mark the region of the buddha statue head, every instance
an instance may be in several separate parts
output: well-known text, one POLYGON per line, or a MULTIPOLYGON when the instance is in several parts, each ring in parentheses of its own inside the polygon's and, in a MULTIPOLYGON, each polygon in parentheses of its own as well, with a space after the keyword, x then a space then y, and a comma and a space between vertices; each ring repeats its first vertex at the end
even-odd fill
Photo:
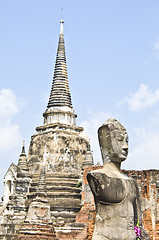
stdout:
POLYGON ((125 160, 126 160, 128 153, 128 136, 125 128, 122 126, 120 122, 113 118, 109 118, 98 130, 98 136, 101 152, 103 160, 103 163, 110 162, 115 162, 120 163, 125 160))

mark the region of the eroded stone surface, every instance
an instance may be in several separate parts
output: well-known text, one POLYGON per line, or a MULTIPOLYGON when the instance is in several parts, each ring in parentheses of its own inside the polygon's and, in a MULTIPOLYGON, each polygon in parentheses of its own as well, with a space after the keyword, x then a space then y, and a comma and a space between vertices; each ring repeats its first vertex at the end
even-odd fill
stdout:
POLYGON ((40 134, 34 135, 31 140, 28 157, 28 162, 31 173, 40 173, 40 164, 45 162, 46 170, 47 172, 51 172, 70 173, 70 172, 79 174, 81 172, 81 168, 85 160, 86 153, 90 150, 89 142, 85 138, 81 137, 78 133, 64 131, 60 130, 56 131, 55 130, 40 134))
MULTIPOLYGON (((95 215, 95 210, 92 195, 86 179, 86 168, 90 170, 93 163, 93 158, 88 139, 83 133, 83 128, 76 126, 76 114, 72 107, 71 96, 69 91, 65 53, 63 30, 61 29, 60 33, 58 50, 52 87, 47 108, 43 115, 44 117, 44 125, 36 128, 37 132, 31 139, 28 157, 25 153, 24 145, 17 165, 13 164, 9 167, 4 179, 5 187, 5 192, 3 200, 0 204, 0 239, 7 240, 27 239, 54 239, 56 234, 56 239, 66 239, 91 240, 94 227, 95 215), (83 177, 83 167, 85 172, 83 177)), ((152 237, 157 236, 152 233, 155 226, 155 232, 157 232, 158 222, 156 222, 156 213, 158 217, 158 197, 153 205, 154 196, 158 196, 157 195, 155 186, 149 192, 148 185, 146 185, 149 196, 142 205, 144 216, 144 223, 148 222, 151 215, 152 224, 147 224, 152 237)), ((110 155, 108 151, 103 153, 104 162, 109 162, 108 156, 111 155, 111 159, 117 158, 114 154, 117 144, 112 142, 115 147, 110 155)), ((120 183, 119 189, 124 193, 124 184, 127 180, 124 178, 120 183)), ((120 174, 114 175, 109 167, 109 173, 107 172, 108 177, 120 177, 120 174)), ((102 182, 100 192, 105 191, 105 183, 102 182)), ((132 228, 132 220, 128 226, 132 228)), ((118 196, 118 201, 122 197, 118 196)), ((63 20, 61 23, 63 29, 63 20)), ((100 167, 95 168, 100 170, 100 167)))
MULTIPOLYGON (((109 119, 106 123, 101 126, 98 131, 99 137, 99 141, 104 164, 102 169, 96 170, 89 173, 88 174, 87 178, 94 196, 96 208, 96 214, 95 227, 93 236, 92 240, 102 240, 106 239, 115 240, 127 239, 134 240, 136 239, 136 235, 134 231, 134 227, 139 221, 140 225, 140 228, 142 228, 141 210, 140 206, 139 195, 137 185, 135 181, 122 173, 120 169, 121 162, 126 159, 128 151, 128 139, 127 135, 126 130, 116 119, 109 119)), ((142 231, 144 239, 145 239, 146 233, 142 231)))

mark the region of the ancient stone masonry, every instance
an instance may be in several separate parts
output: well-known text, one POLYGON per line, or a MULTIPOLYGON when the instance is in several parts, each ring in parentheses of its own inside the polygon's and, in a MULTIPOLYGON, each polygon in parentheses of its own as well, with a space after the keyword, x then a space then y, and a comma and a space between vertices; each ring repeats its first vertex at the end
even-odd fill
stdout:
MULTIPOLYGON (((72 105, 71 94, 69 90, 63 28, 63 20, 61 20, 61 26, 52 86, 46 110, 43 114, 44 120, 44 125, 36 127, 36 132, 31 138, 28 154, 25 151, 25 144, 23 143, 22 150, 17 164, 12 163, 4 177, 4 195, 0 204, 0 240, 27 240, 32 239, 63 240, 91 240, 93 235, 95 219, 96 214, 95 209, 94 199, 88 184, 86 176, 91 171, 101 169, 101 166, 93 166, 93 159, 88 138, 84 133, 82 127, 76 125, 76 114, 72 105)), ((151 239, 155 240, 159 239, 159 199, 158 195, 159 181, 159 170, 148 170, 146 171, 125 171, 126 174, 137 180, 139 186, 143 219, 142 220, 144 227, 150 235, 151 239)))
MULTIPOLYGON (((145 170, 141 171, 129 170, 122 170, 125 174, 133 178, 137 181, 139 189, 141 205, 142 215, 142 221, 144 229, 146 230, 152 240, 158 240, 159 238, 159 183, 158 185, 159 179, 159 170, 145 170)), ((87 174, 92 171, 101 169, 103 167, 101 166, 94 166, 90 167, 84 168, 83 175, 83 191, 82 196, 83 202, 83 206, 80 212, 77 216, 79 222, 79 215, 80 217, 80 221, 82 221, 86 223, 88 227, 87 236, 87 238, 91 240, 93 235, 95 220, 95 206, 93 196, 91 192, 90 191, 87 180, 87 174)))
POLYGON ((44 125, 36 128, 36 132, 31 138, 28 154, 26 156, 24 144, 23 143, 22 151, 17 165, 12 163, 7 172, 4 179, 5 191, 3 201, 0 205, 0 239, 37 239, 54 239, 56 234, 56 239, 62 239, 62 236, 75 239, 78 234, 80 238, 81 231, 87 232, 85 224, 81 223, 76 223, 76 216, 82 206, 81 191, 82 171, 84 166, 93 166, 93 159, 88 138, 83 132, 83 128, 76 125, 76 115, 72 106, 71 95, 69 90, 65 52, 63 28, 63 20, 61 20, 61 26, 58 47, 52 86, 47 108, 43 115, 44 117, 44 125))
POLYGON ((65 51, 64 39, 63 26, 64 21, 62 19, 61 21, 61 28, 60 32, 58 48, 54 72, 54 76, 50 95, 47 108, 43 115, 44 117, 44 124, 50 124, 59 122, 60 123, 68 125, 75 125, 75 118, 77 117, 74 111, 72 106, 71 95, 69 89, 67 70, 65 51))
POLYGON ((141 205, 143 216, 143 223, 144 227, 149 234, 151 239, 159 239, 159 170, 153 170, 133 171, 135 170, 127 171, 123 170, 126 174, 134 178, 138 183, 141 199, 141 205))
POLYGON ((142 218, 138 189, 136 182, 133 178, 131 178, 124 174, 121 170, 121 163, 127 158, 128 150, 128 136, 125 128, 114 118, 109 118, 98 130, 98 135, 100 147, 102 155, 103 163, 103 167, 100 169, 92 171, 88 173, 87 178, 92 192, 94 196, 95 203, 96 209, 96 215, 94 231, 92 238, 92 240, 106 240, 104 239, 115 240, 128 239, 133 240, 137 238, 136 234, 134 230, 135 226, 139 225, 141 232, 141 238, 146 240, 150 240, 149 236, 145 231, 142 225, 142 218))
POLYGON ((48 104, 48 108, 53 107, 62 106, 60 107, 67 106, 72 109, 71 95, 69 90, 68 81, 67 69, 65 51, 64 39, 63 28, 63 20, 61 20, 61 28, 60 32, 58 49, 56 58, 56 62, 54 71, 54 75, 52 87, 48 104))

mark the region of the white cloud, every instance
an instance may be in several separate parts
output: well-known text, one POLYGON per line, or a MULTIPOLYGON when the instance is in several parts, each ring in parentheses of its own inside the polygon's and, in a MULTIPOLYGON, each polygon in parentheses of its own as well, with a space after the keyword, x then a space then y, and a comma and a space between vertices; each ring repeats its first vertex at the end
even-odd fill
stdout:
POLYGON ((91 149, 93 152, 94 163, 96 164, 98 162, 102 163, 102 160, 99 146, 98 139, 97 131, 100 126, 110 117, 111 117, 111 114, 106 112, 101 112, 97 113, 91 112, 93 111, 89 109, 87 112, 88 116, 88 120, 84 121, 81 123, 80 124, 84 129, 84 131, 90 139, 91 149))
POLYGON ((147 133, 145 138, 144 135, 142 141, 136 141, 136 144, 134 148, 130 152, 127 163, 127 167, 128 165, 130 169, 159 169, 159 153, 158 149, 159 143, 159 131, 148 134, 147 133))
POLYGON ((138 111, 144 109, 145 109, 154 105, 158 102, 159 102, 159 89, 156 89, 154 92, 153 90, 149 88, 150 87, 144 84, 141 84, 136 92, 131 94, 129 97, 124 98, 124 100, 117 105, 119 105, 124 104, 122 103, 127 102, 129 106, 130 110, 134 111, 138 111))
POLYGON ((0 115, 1 119, 3 117, 10 117, 18 113, 20 109, 22 106, 22 101, 19 101, 14 93, 11 89, 2 89, 0 92, 0 115))
MULTIPOLYGON (((122 168, 129 169, 139 170, 148 169, 159 169, 159 152, 158 148, 159 144, 159 113, 155 113, 154 116, 147 119, 147 123, 142 126, 144 127, 131 126, 132 130, 131 135, 128 131, 129 139, 129 150, 128 159, 122 163, 122 168)), ((87 120, 83 122, 79 125, 84 127, 85 132, 90 139, 91 148, 93 151, 94 161, 95 165, 98 162, 102 163, 102 160, 98 140, 97 131, 100 126, 110 117, 112 117, 111 113, 99 112, 94 113, 89 109, 87 120)))
MULTIPOLYGON (((133 135, 134 143, 132 143, 132 148, 131 148, 128 156, 128 160, 126 161, 124 165, 125 165, 127 169, 159 169, 159 149, 158 151, 159 143, 159 127, 158 129, 159 123, 159 116, 155 115, 154 117, 149 120, 148 124, 145 124, 145 126, 141 128, 136 128, 136 126, 133 130, 133 135)), ((131 138, 130 136, 130 140, 131 142, 131 138)))
MULTIPOLYGON (((6 168, 0 168, 0 198, 2 197, 4 192, 2 191, 4 191, 3 184, 4 180, 4 176, 7 170, 6 168)), ((1 199, 0 200, 1 202, 1 199)))
POLYGON ((23 101, 18 99, 14 92, 10 89, 2 89, 0 92, 0 154, 5 151, 10 150, 18 146, 19 142, 21 138, 21 135, 19 130, 19 126, 13 123, 12 120, 13 116, 15 116, 20 110, 23 105, 23 101))
POLYGON ((4 195, 3 194, 3 178, 5 173, 9 166, 14 160, 16 149, 22 141, 22 138, 20 132, 19 127, 17 124, 13 123, 13 117, 17 115, 24 104, 23 100, 17 98, 17 97, 14 92, 10 89, 1 89, 0 92, 0 162, 1 166, 0 171, 0 196, 4 195))
POLYGON ((0 152, 5 151, 12 149, 17 146, 18 146, 19 142, 21 138, 21 135, 19 130, 19 126, 15 124, 11 123, 7 123, 6 125, 0 127, 0 152))

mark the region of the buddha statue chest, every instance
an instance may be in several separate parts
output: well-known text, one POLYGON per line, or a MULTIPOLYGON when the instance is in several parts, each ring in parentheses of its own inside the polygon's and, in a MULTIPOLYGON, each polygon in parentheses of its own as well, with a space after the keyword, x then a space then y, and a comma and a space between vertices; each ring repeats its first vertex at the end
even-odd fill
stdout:
MULTIPOLYGON (((127 180, 122 178, 108 177, 105 173, 97 172, 92 172, 91 174, 90 172, 90 177, 93 183, 93 185, 92 183, 93 188, 92 190, 96 199, 96 201, 106 204, 112 204, 121 203, 126 198, 134 198, 134 192, 131 186, 131 180, 129 179, 127 180), (130 190, 131 188, 131 192, 130 190)), ((88 173, 88 177, 89 179, 89 175, 88 173)))

